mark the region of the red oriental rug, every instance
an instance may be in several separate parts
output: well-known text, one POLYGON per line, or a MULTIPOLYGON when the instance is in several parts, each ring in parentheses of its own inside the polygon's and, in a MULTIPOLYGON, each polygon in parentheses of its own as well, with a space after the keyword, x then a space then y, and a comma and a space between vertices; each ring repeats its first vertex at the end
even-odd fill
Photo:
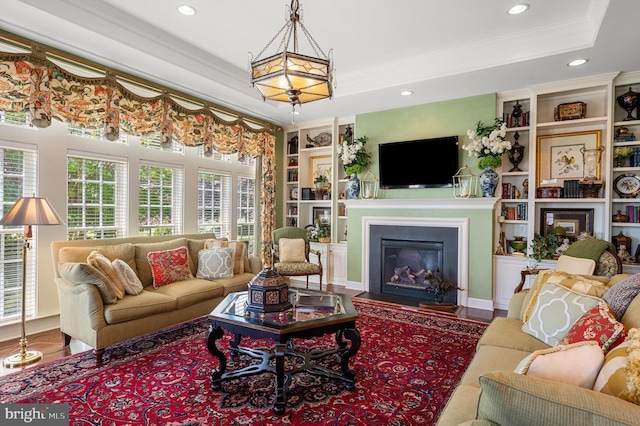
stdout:
MULTIPOLYGON (((289 387, 286 412, 281 417, 272 412, 274 375, 266 373, 224 383, 221 391, 212 391, 210 376, 218 361, 208 353, 204 341, 210 321, 205 317, 116 345, 106 350, 103 365, 95 365, 92 352, 85 352, 37 366, 0 378, 0 403, 70 403, 70 425, 367 425, 433 425, 473 356, 476 343, 486 328, 484 323, 406 309, 383 303, 354 299, 359 315, 357 322, 362 339, 361 349, 349 364, 356 373, 355 391, 346 391, 341 382, 304 373, 295 375, 289 387)), ((335 342, 332 336, 305 341, 296 339, 296 346, 310 349, 330 346, 335 342)), ((243 346, 269 348, 269 341, 263 339, 252 342, 242 340, 243 346)), ((327 356, 324 366, 339 369, 339 357, 327 356)), ((232 336, 226 334, 217 344, 227 349, 232 336)), ((241 360, 228 368, 239 368, 245 360, 241 360)))

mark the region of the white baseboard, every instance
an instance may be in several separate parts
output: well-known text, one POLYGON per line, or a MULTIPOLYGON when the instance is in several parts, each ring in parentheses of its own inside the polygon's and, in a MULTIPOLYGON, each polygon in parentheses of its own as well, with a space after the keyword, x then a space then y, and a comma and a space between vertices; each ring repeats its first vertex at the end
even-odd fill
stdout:
MULTIPOLYGON (((53 316, 28 320, 26 326, 27 339, 32 334, 58 329, 60 326, 59 314, 53 316)), ((20 321, 15 323, 9 324, 0 327, 0 342, 15 339, 19 339, 21 336, 21 325, 20 321)))
POLYGON ((471 298, 467 298, 467 306, 465 307, 471 308, 493 311, 494 309, 493 301, 491 300, 471 298))

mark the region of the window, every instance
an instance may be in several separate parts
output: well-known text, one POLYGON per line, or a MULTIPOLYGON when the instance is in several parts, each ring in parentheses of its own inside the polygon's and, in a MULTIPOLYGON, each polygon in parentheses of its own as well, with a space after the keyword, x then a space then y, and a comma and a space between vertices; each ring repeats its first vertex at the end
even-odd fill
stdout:
MULTIPOLYGON (((11 227, 3 226, 0 230, 0 302, 0 323, 12 321, 21 315, 21 302, 22 283, 24 235, 22 227, 11 227)), ((35 193, 36 175, 36 151, 0 147, 0 175, 2 182, 1 190, 2 216, 23 196, 31 196, 35 193)), ((25 307, 27 317, 33 317, 35 313, 35 250, 27 250, 26 290, 25 307)), ((36 227, 33 232, 37 232, 36 227)))
POLYGON ((200 172, 198 176, 198 233, 214 233, 218 237, 230 237, 231 208, 231 180, 230 176, 205 172, 200 172))
POLYGON ((178 234, 182 232, 182 204, 183 182, 183 170, 176 168, 145 165, 141 165, 139 172, 140 176, 139 193, 139 235, 142 236, 178 234))
POLYGON ((68 240, 113 238, 126 236, 127 230, 126 223, 127 211, 126 207, 127 185, 127 167, 125 161, 111 161, 70 155, 68 159, 67 169, 68 177, 68 187, 67 191, 68 201, 68 240))
POLYGON ((256 238, 255 234, 256 226, 255 185, 256 181, 255 178, 239 177, 237 188, 238 195, 237 204, 237 239, 243 241, 249 241, 249 253, 255 253, 255 242, 256 238))

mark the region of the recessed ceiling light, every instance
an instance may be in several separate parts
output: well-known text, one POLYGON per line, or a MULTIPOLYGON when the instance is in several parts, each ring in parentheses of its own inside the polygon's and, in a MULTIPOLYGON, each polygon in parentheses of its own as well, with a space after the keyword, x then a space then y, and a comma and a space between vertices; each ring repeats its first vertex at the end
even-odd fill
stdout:
POLYGON ((586 64, 588 61, 588 59, 586 59, 580 58, 582 59, 577 59, 572 61, 567 64, 567 66, 574 67, 580 66, 586 64))
POLYGON ((408 91, 403 91, 400 93, 402 97, 403 96, 410 96, 415 92, 411 91, 406 90, 408 91))
POLYGON ((187 5, 182 5, 178 6, 178 11, 182 14, 187 16, 191 16, 196 14, 196 9, 191 6, 187 5))
POLYGON ((508 10, 508 14, 513 15, 517 15, 523 13, 529 9, 529 4, 525 3, 520 3, 522 4, 517 4, 513 6, 508 10))

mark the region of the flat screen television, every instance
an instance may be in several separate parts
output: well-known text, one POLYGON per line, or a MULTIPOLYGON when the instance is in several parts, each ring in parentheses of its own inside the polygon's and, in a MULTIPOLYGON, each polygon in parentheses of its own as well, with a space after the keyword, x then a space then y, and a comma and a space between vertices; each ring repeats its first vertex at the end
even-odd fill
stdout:
POLYGON ((450 136, 436 138, 378 144, 378 158, 380 178, 380 188, 386 189, 409 188, 425 188, 452 187, 452 177, 459 171, 458 150, 458 136, 450 136))

